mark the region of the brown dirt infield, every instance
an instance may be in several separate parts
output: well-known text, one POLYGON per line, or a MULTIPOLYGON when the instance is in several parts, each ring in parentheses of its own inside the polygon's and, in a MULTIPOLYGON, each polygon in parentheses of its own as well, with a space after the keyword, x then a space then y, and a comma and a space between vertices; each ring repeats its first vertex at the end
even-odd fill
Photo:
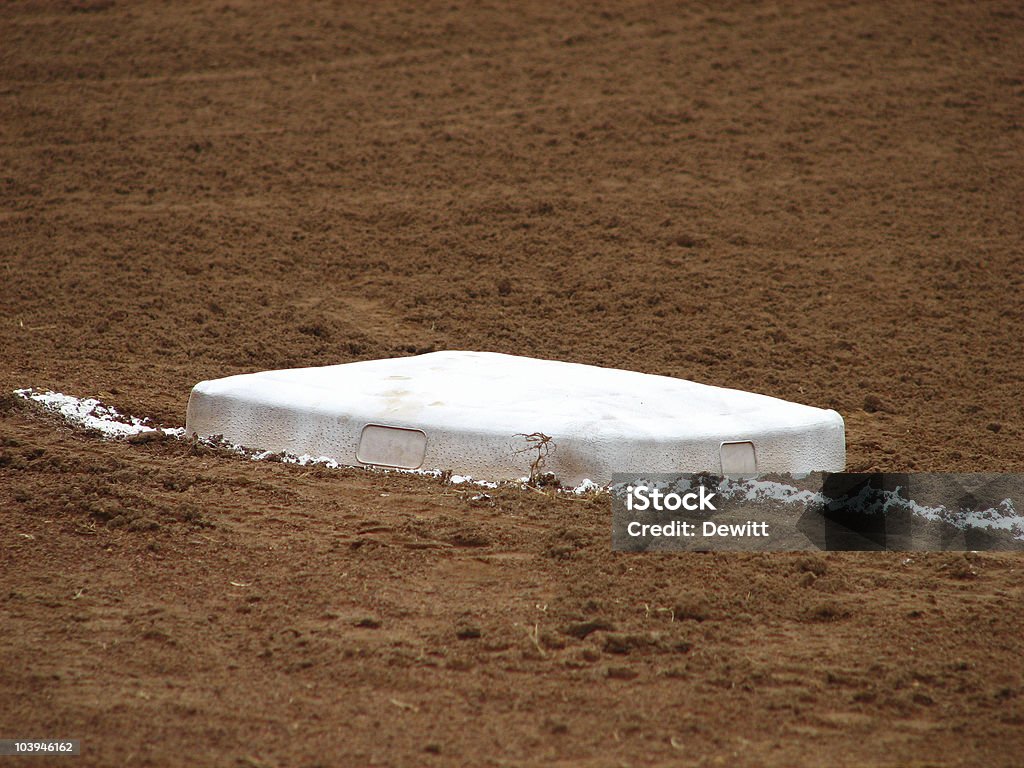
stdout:
MULTIPOLYGON (((846 417, 850 470, 1023 471, 1024 15, 1016 3, 555 4, 135 2, 6 2, 0 17, 0 392, 32 386, 99 398, 125 412, 181 426, 190 385, 202 379, 267 368, 327 364, 452 348, 509 352, 667 374, 835 408, 846 417)), ((257 463, 176 440, 133 445, 77 431, 6 394, 0 397, 0 737, 81 738, 84 755, 54 764, 273 766, 360 765, 1020 765, 1024 760, 1024 590, 1020 557, 993 554, 623 555, 610 552, 608 503, 504 489, 490 495, 424 478, 257 463)))

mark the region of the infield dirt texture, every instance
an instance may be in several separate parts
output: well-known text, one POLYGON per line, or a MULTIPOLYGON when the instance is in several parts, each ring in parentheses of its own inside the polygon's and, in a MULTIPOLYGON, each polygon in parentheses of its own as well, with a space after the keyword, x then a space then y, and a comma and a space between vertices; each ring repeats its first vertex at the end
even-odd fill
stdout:
MULTIPOLYGON (((0 10, 0 390, 34 387, 99 398, 123 412, 181 427, 190 386, 203 379, 272 368, 323 365, 443 349, 481 349, 639 370, 750 390, 839 411, 846 418, 849 470, 1024 471, 1024 227, 1024 15, 1018 2, 721 4, 147 3, 102 2, 4 3, 0 10)), ((1024 560, 999 554, 633 555, 610 552, 609 500, 561 498, 532 490, 489 491, 422 478, 257 462, 176 440, 131 445, 74 430, 21 399, 0 396, 0 738, 81 738, 83 755, 59 764, 183 766, 487 765, 1012 766, 1024 762, 1024 560)))

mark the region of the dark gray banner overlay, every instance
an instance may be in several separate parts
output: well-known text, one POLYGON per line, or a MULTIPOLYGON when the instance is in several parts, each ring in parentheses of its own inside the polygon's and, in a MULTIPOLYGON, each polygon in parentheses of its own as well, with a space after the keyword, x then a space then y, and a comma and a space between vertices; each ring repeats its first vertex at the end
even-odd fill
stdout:
MULTIPOLYGON (((0 739, 0 756, 44 756, 51 757, 65 755, 81 755, 80 740, 38 739, 0 739)), ((35 760, 28 762, 38 764, 35 760)))
POLYGON ((725 477, 707 474, 614 474, 611 489, 613 549, 621 551, 807 551, 811 550, 970 551, 1024 551, 1024 474, 930 473, 817 473, 802 475, 779 474, 750 477, 725 477))

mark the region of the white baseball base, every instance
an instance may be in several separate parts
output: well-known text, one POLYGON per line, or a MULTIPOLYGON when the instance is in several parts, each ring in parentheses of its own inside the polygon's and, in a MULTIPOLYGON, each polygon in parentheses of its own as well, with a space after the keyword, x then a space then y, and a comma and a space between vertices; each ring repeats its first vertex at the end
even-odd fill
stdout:
POLYGON ((193 388, 188 404, 186 432, 206 437, 222 435, 228 442, 253 449, 329 459, 344 465, 451 471, 483 480, 518 480, 541 468, 568 486, 587 480, 606 485, 614 472, 710 472, 745 475, 768 472, 842 471, 845 466, 845 424, 838 413, 756 394, 636 372, 486 352, 446 351, 411 357, 360 362, 324 367, 260 372, 201 382, 193 388))

